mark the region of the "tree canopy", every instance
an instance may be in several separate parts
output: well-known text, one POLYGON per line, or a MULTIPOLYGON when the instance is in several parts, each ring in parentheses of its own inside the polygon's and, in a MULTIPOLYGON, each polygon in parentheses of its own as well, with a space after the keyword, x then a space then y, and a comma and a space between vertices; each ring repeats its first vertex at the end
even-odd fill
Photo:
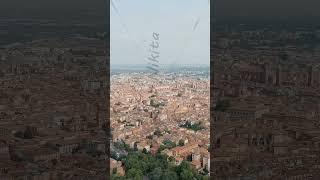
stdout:
POLYGON ((206 179, 206 176, 203 176, 193 169, 190 163, 184 160, 179 166, 175 166, 172 162, 168 161, 168 156, 160 154, 159 153, 154 156, 148 153, 144 153, 136 151, 137 152, 131 151, 128 155, 123 161, 126 173, 125 177, 120 177, 114 174, 112 175, 112 179, 120 180, 125 179, 141 180, 145 175, 152 180, 173 180, 184 179, 188 180, 193 179, 202 180, 206 179))

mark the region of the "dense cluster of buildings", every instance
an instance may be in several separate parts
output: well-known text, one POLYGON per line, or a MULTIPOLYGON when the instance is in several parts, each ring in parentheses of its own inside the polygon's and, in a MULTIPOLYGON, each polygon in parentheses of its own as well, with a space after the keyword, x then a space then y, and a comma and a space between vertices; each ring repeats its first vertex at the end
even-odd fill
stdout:
POLYGON ((184 76, 180 76, 172 74, 161 74, 151 77, 145 73, 122 73, 111 77, 111 102, 110 106, 111 117, 112 139, 112 143, 122 142, 139 151, 146 151, 154 154, 159 153, 166 154, 177 166, 184 160, 190 161, 196 170, 209 172, 210 166, 210 154, 208 150, 210 143, 209 103, 209 78, 201 79, 193 77, 184 76), (188 122, 190 124, 197 125, 202 128, 192 130, 192 126, 188 127, 182 125, 188 122))
POLYGON ((104 179, 107 175, 107 158, 106 154, 107 142, 105 127, 107 116, 106 109, 106 97, 106 87, 108 80, 106 70, 106 46, 103 41, 97 40, 76 38, 78 39, 44 39, 23 44, 14 44, 0 49, 0 163, 0 179, 100 179, 104 179))
MULTIPOLYGON (((255 48, 248 49, 242 45, 232 46, 217 46, 211 51, 215 52, 212 57, 214 61, 213 80, 213 95, 212 102, 214 106, 211 119, 213 130, 212 142, 211 175, 221 179, 229 178, 234 179, 246 178, 251 179, 318 179, 320 170, 320 121, 319 116, 320 108, 319 104, 320 100, 320 76, 319 65, 320 55, 316 48, 312 50, 302 49, 298 46, 292 47, 280 47, 279 40, 283 34, 276 34, 271 38, 266 38, 267 34, 260 33, 250 39, 258 43, 255 48), (262 43, 261 39, 268 39, 268 46, 262 43)), ((288 43, 294 36, 298 39, 302 37, 301 33, 297 33, 289 37, 288 43)), ((248 39, 248 34, 244 33, 240 39, 248 39)))

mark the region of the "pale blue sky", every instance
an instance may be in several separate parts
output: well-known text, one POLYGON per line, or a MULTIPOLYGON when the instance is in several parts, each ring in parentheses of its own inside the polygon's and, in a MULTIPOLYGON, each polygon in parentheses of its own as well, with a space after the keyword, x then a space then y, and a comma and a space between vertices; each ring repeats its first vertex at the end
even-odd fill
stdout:
POLYGON ((153 40, 152 32, 156 32, 160 34, 160 58, 159 60, 161 64, 209 64, 210 52, 210 9, 208 0, 113 0, 115 6, 119 13, 111 5, 111 25, 111 64, 146 64, 148 56, 150 56, 149 47, 153 40), (195 29, 194 28, 197 21, 199 22, 195 29))

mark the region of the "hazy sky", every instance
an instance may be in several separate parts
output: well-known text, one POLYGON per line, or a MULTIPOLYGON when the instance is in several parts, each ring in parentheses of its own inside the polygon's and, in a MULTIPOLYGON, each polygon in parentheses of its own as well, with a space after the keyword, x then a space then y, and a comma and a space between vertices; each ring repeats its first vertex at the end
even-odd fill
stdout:
POLYGON ((111 50, 111 64, 143 64, 147 63, 147 59, 150 55, 149 49, 153 39, 153 32, 160 33, 159 47, 160 56, 159 60, 161 64, 209 64, 210 52, 210 9, 208 0, 119 0, 114 0, 115 8, 111 6, 110 24, 111 32, 110 38, 111 50))

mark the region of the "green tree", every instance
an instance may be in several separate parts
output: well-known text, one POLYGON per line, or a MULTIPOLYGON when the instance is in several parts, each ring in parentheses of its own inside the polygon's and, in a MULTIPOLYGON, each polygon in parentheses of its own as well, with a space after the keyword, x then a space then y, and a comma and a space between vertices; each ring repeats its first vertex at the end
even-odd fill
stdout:
POLYGON ((111 180, 125 180, 126 178, 121 176, 117 174, 112 174, 111 176, 111 180))
POLYGON ((140 169, 132 168, 133 169, 129 169, 126 176, 127 178, 131 178, 133 180, 141 180, 143 176, 143 174, 141 170, 140 169))
POLYGON ((178 176, 177 176, 176 172, 169 170, 165 170, 162 175, 161 180, 178 180, 178 176))
POLYGON ((182 172, 184 171, 188 171, 192 173, 193 175, 194 170, 193 170, 191 165, 190 163, 186 161, 182 161, 180 165, 176 168, 176 171, 179 176, 181 176, 182 172))
POLYGON ((181 127, 193 130, 194 131, 198 131, 203 129, 202 125, 201 127, 201 122, 196 123, 192 123, 188 121, 184 124, 179 126, 181 127))
POLYGON ((127 170, 135 167, 138 167, 140 164, 138 155, 135 153, 130 153, 127 157, 124 162, 124 165, 127 170))
POLYGON ((176 171, 179 175, 181 173, 183 169, 191 169, 191 165, 187 162, 186 161, 182 161, 180 165, 176 168, 176 171))
POLYGON ((170 140, 164 140, 163 143, 166 148, 170 149, 176 147, 176 144, 170 140))
POLYGON ((150 177, 151 180, 161 180, 162 174, 162 169, 159 167, 156 168, 151 172, 149 177, 150 177))
POLYGON ((184 146, 184 142, 181 138, 178 143, 179 146, 184 146))
POLYGON ((194 177, 193 173, 191 172, 193 171, 188 171, 187 169, 183 169, 180 175, 180 179, 183 180, 192 180, 194 177))
POLYGON ((143 151, 141 151, 145 154, 149 153, 148 152, 145 147, 144 149, 143 147, 143 151))
POLYGON ((138 147, 137 144, 139 143, 135 142, 134 145, 134 149, 133 147, 134 151, 138 151, 138 147))
POLYGON ((158 150, 158 153, 161 153, 164 149, 168 148, 166 146, 162 145, 161 144, 158 150))
MULTIPOLYGON (((184 161, 178 166, 176 166, 172 163, 168 162, 168 156, 158 153, 154 156, 149 153, 145 154, 141 152, 137 151, 131 151, 123 160, 124 166, 126 171, 126 175, 125 179, 129 179, 134 180, 139 179, 139 180, 143 178, 143 176, 148 176, 151 180, 155 179, 164 180, 173 180, 193 178, 193 179, 202 180, 203 176, 199 174, 194 170, 189 162, 184 161)), ((117 178, 122 180, 121 177, 113 178, 113 179, 117 179, 117 178)))
POLYGON ((210 179, 209 176, 202 176, 201 180, 209 180, 210 179))
POLYGON ((158 136, 162 136, 162 134, 158 128, 156 131, 155 129, 154 135, 158 136))
POLYGON ((150 100, 150 105, 156 108, 160 106, 160 104, 158 103, 153 99, 150 100))
POLYGON ((117 174, 117 169, 115 168, 112 169, 112 174, 117 174))
POLYGON ((175 160, 173 156, 171 156, 168 158, 169 162, 174 162, 175 160))

